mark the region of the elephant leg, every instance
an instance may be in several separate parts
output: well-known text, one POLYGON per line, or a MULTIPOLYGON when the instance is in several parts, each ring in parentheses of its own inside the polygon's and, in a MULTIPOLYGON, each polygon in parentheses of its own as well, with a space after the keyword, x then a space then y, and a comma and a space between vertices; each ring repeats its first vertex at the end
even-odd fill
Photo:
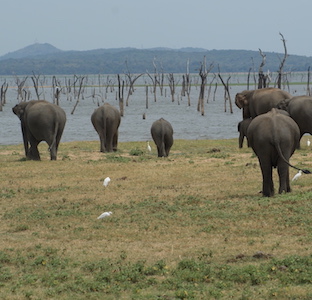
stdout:
POLYGON ((263 196, 268 197, 270 197, 274 195, 274 187, 272 173, 272 167, 270 163, 270 161, 264 161, 264 162, 259 160, 260 162, 260 166, 262 173, 263 183, 262 190, 263 196))
POLYGON ((280 194, 284 192, 291 192, 290 184, 289 179, 289 167, 285 162, 281 161, 278 163, 277 169, 279 177, 279 192, 280 194))
POLYGON ((27 158, 33 160, 41 160, 40 155, 38 150, 38 146, 39 142, 35 141, 30 141, 30 147, 27 154, 27 158))
POLYGON ((113 139, 113 151, 117 152, 115 151, 117 151, 118 139, 118 132, 114 134, 113 139))
POLYGON ((100 143, 100 152, 106 152, 105 149, 106 151, 105 144, 105 137, 103 133, 99 133, 100 143))
POLYGON ((52 146, 51 144, 49 148, 50 152, 50 159, 52 160, 56 160, 57 156, 57 148, 56 143, 52 143, 52 146))
POLYGON ((241 132, 239 136, 239 148, 242 148, 243 146, 244 136, 242 132, 241 132))
POLYGON ((112 152, 113 150, 113 135, 111 131, 112 130, 108 130, 107 134, 106 135, 106 143, 105 147, 107 152, 112 152))

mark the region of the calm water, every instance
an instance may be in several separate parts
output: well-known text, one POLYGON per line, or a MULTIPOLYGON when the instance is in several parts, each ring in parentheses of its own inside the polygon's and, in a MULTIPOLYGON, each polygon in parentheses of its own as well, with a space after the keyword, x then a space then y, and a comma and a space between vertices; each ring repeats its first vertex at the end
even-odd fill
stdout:
MULTIPOLYGON (((129 106, 125 106, 125 112, 122 118, 119 130, 119 141, 123 142, 130 141, 144 141, 151 140, 150 128, 153 122, 162 117, 170 122, 173 126, 175 139, 228 139, 238 137, 237 124, 241 119, 242 113, 236 106, 234 102, 235 94, 245 89, 245 86, 234 86, 230 89, 233 108, 233 113, 230 113, 229 103, 227 101, 227 112, 224 112, 224 91, 223 87, 218 87, 216 94, 215 101, 213 101, 213 92, 210 94, 209 103, 205 103, 205 116, 201 116, 197 109, 197 101, 199 93, 199 88, 192 87, 191 94, 191 106, 188 106, 186 97, 180 98, 181 87, 176 87, 176 99, 173 103, 169 94, 169 87, 166 91, 167 96, 160 96, 159 90, 157 90, 157 102, 154 102, 154 95, 149 91, 148 98, 149 107, 146 109, 146 93, 145 86, 141 87, 136 87, 135 92, 130 97, 129 106), (143 114, 146 114, 146 120, 143 119, 143 114)), ((71 112, 75 104, 75 100, 69 101, 64 93, 61 97, 60 105, 65 111, 67 115, 67 121, 61 142, 78 141, 87 141, 98 140, 98 136, 93 127, 90 120, 91 115, 98 106, 98 102, 103 103, 99 96, 95 101, 91 96, 93 88, 87 88, 84 93, 84 100, 81 99, 73 115, 71 112)), ((17 92, 15 88, 9 88, 7 95, 7 103, 0 114, 0 145, 18 144, 22 143, 22 137, 19 118, 12 113, 12 107, 18 103, 17 99, 17 92)), ((114 92, 108 92, 106 102, 118 107, 118 103, 115 99, 116 95, 116 87, 114 92)), ((291 91, 294 95, 305 94, 305 87, 302 85, 291 87, 291 91)), ((41 97, 52 102, 52 89, 49 87, 44 89, 44 95, 41 97)), ((35 95, 33 90, 30 94, 35 95)), ((36 99, 33 95, 32 99, 36 99)))

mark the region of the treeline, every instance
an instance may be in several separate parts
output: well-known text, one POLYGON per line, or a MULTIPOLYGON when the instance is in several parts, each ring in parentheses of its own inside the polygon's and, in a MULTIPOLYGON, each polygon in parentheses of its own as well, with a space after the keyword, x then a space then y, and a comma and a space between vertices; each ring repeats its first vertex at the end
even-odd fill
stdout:
MULTIPOLYGON (((30 55, 20 58, 10 58, 0 60, 0 75, 21 75, 40 74, 44 75, 89 74, 117 74, 124 73, 129 70, 133 73, 153 72, 156 64, 158 70, 162 70, 166 73, 185 73, 187 63, 191 73, 198 73, 204 56, 208 62, 214 65, 213 72, 247 72, 251 70, 257 72, 262 60, 261 56, 258 51, 236 50, 209 50, 188 48, 176 50, 168 49, 142 49, 122 48, 120 49, 103 49, 87 51, 61 51, 44 55, 30 55)), ((312 64, 312 57, 289 55, 284 66, 284 72, 290 72, 307 71, 312 64)), ((269 54, 264 51, 266 58, 266 63, 263 69, 264 73, 268 71, 275 72, 278 70, 283 54, 269 52, 269 54)))

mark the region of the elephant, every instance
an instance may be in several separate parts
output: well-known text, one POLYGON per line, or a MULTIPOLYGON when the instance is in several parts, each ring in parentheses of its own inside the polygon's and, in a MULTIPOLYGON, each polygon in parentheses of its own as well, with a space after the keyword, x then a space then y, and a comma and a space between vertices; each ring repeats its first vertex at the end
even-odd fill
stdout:
POLYGON ((172 126, 169 122, 162 118, 158 119, 160 120, 157 120, 152 124, 151 129, 151 134, 154 141, 157 147, 158 155, 158 157, 168 157, 171 148, 173 144, 173 130, 172 126))
MULTIPOLYGON (((238 132, 240 133, 239 136, 239 148, 242 148, 243 146, 244 137, 246 136, 247 139, 247 130, 252 120, 251 118, 247 118, 249 119, 244 119, 238 123, 238 132)), ((247 146, 250 147, 248 139, 247 140, 247 146)))
POLYGON ((299 127, 300 131, 300 139, 305 133, 309 133, 312 134, 312 97, 306 96, 296 96, 289 99, 287 99, 280 102, 277 106, 277 108, 286 110, 289 114, 291 118, 292 117, 299 127))
POLYGON ((50 156, 51 160, 56 160, 59 143, 62 136, 66 121, 66 115, 63 109, 56 105, 43 100, 29 100, 31 101, 22 102, 16 105, 12 109, 13 113, 17 115, 21 121, 21 127, 26 158, 32 160, 40 160, 40 155, 38 149, 38 145, 41 141, 45 141, 49 146, 50 156))
POLYGON ((279 179, 279 193, 291 191, 289 181, 289 166, 308 174, 310 170, 302 170, 290 164, 289 160, 300 142, 300 133, 299 128, 295 121, 290 117, 280 112, 284 112, 274 108, 267 113, 255 117, 250 124, 247 131, 247 137, 251 147, 257 156, 259 161, 263 179, 262 190, 263 196, 269 197, 274 195, 274 188, 272 176, 272 167, 277 168, 279 179))
POLYGON ((283 100, 292 98, 292 95, 287 92, 277 88, 262 88, 264 89, 249 90, 245 90, 240 93, 237 93, 235 99, 235 103, 239 109, 243 108, 243 119, 254 118, 258 115, 263 114, 269 111, 276 106, 279 102, 283 100))
POLYGON ((104 104, 96 109, 91 116, 91 121, 95 129, 99 136, 100 140, 100 152, 110 152, 117 151, 118 139, 118 129, 120 125, 121 120, 121 116, 119 110, 113 106, 108 103, 104 103, 104 104))

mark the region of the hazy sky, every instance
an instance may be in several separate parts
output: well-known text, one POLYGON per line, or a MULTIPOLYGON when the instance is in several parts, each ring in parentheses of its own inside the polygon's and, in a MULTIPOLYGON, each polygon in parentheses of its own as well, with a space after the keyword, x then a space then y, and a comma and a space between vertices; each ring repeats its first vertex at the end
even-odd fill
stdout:
POLYGON ((2 41, 0 45, 0 55, 20 49, 34 43, 49 43, 62 50, 89 50, 101 48, 109 48, 130 47, 139 48, 166 47, 172 48, 197 47, 208 49, 241 49, 258 51, 259 47, 264 52, 284 52, 283 44, 279 32, 283 34, 287 42, 287 49, 289 54, 312 56, 312 45, 311 24, 312 0, 264 0, 258 1, 246 0, 115 0, 5 0, 1 2, 1 14, 0 21, 2 41))

